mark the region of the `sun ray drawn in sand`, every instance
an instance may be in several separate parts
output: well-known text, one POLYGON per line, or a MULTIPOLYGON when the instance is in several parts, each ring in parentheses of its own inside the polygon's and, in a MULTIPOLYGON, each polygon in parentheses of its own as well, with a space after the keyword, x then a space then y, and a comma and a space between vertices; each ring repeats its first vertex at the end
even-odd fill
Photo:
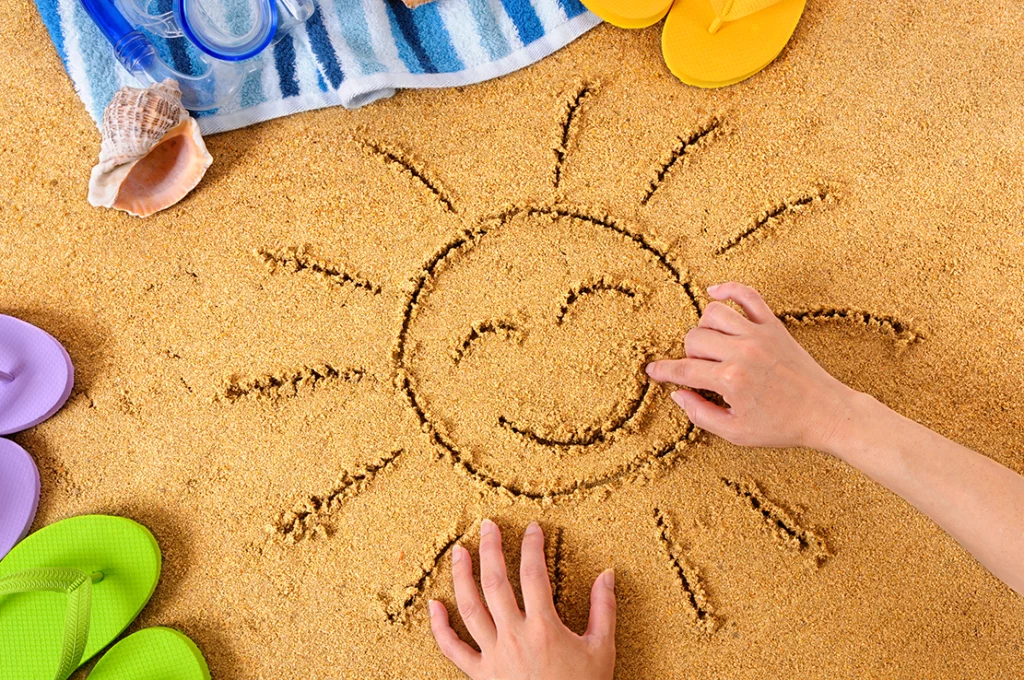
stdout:
MULTIPOLYGON (((701 434, 667 398, 667 388, 652 384, 642 372, 651 358, 679 355, 685 330, 696 325, 705 303, 699 292, 708 282, 696 282, 671 250, 641 228, 601 211, 567 202, 561 195, 562 180, 580 120, 600 92, 596 84, 580 83, 566 95, 557 129, 550 183, 551 195, 525 204, 496 207, 483 215, 467 215, 457 199, 427 166, 396 144, 360 137, 353 142, 364 152, 410 179, 409 185, 432 196, 438 211, 455 216, 462 225, 411 277, 392 354, 394 386, 441 459, 484 492, 503 495, 512 502, 547 504, 576 501, 594 493, 627 493, 630 480, 654 476, 680 459, 701 434)), ((301 500, 274 519, 269 530, 290 543, 329 534, 331 518, 348 498, 368 488, 384 486, 402 451, 393 451, 358 469, 344 472, 335 484, 301 500)), ((772 202, 724 243, 707 245, 712 257, 738 257, 809 211, 820 210, 837 202, 827 185, 810 184, 772 202)), ((722 481, 748 507, 775 540, 819 565, 832 553, 821 533, 806 527, 762 493, 754 481, 722 481)), ((662 553, 692 612, 696 629, 710 635, 721 617, 713 605, 714 585, 705 583, 680 549, 678 532, 665 508, 652 510, 662 553)), ((839 324, 875 331, 904 346, 922 340, 921 330, 893 315, 826 306, 778 311, 776 316, 789 326, 839 324)), ((699 122, 671 142, 647 185, 638 191, 638 210, 655 200, 660 190, 698 154, 710 154, 729 121, 715 115, 699 122)), ((250 396, 296 395, 299 387, 338 381, 358 382, 362 370, 328 366, 237 381, 222 391, 227 402, 250 396)), ((334 286, 377 296, 381 285, 295 248, 258 249, 259 258, 275 269, 320 276, 334 286)), ((387 621, 404 624, 419 604, 441 557, 470 530, 453 529, 439 537, 401 597, 384 605, 387 621)))

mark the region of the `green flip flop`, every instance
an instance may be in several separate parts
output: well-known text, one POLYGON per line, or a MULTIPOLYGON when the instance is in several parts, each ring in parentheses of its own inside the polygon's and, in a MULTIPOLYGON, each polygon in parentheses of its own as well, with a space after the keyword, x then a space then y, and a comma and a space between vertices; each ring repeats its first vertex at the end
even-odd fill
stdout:
POLYGON ((99 660, 87 680, 210 680, 210 672, 202 654, 196 645, 187 636, 173 629, 162 627, 153 627, 136 632, 117 643, 99 660))
POLYGON ((23 540, 0 563, 0 676, 0 680, 64 680, 78 667, 115 639, 138 614, 154 592, 160 574, 161 556, 156 540, 145 527, 125 518, 99 515, 88 515, 67 519, 46 527, 23 540))

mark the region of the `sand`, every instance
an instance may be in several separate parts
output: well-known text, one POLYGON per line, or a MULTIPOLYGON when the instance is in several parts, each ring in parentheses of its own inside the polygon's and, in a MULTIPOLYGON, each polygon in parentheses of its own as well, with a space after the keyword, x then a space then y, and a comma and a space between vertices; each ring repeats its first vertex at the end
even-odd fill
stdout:
POLYGON ((741 449, 693 428, 639 371, 646 358, 677 354, 711 283, 733 278, 755 285, 829 371, 954 439, 1024 472, 1023 286, 1024 12, 1013 2, 900 3, 811 2, 788 50, 764 73, 738 86, 711 92, 684 87, 665 71, 655 29, 630 33, 603 26, 544 62, 496 82, 454 90, 407 93, 359 111, 323 110, 208 138, 215 162, 200 188, 177 208, 144 221, 89 207, 84 194, 99 143, 29 0, 16 0, 0 19, 7 51, 0 77, 0 308, 49 330, 67 346, 79 373, 73 396, 56 418, 15 437, 39 462, 44 488, 36 528, 81 513, 117 513, 147 524, 161 542, 165 566, 160 587, 133 627, 170 624, 192 635, 221 679, 456 678, 429 636, 425 599, 451 602, 450 545, 476 546, 480 518, 494 518, 514 546, 530 518, 547 528, 559 609, 574 629, 586 625, 588 584, 606 566, 618 570, 620 678, 871 677, 1000 678, 1024 675, 1024 605, 927 519, 850 468, 814 451, 741 449))

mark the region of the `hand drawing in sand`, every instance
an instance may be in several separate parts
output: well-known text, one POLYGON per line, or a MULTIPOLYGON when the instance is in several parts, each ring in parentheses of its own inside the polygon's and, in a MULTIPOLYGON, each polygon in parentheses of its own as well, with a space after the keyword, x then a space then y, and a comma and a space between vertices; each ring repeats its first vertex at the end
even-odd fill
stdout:
MULTIPOLYGON (((393 384, 441 458, 484 490, 523 502, 579 501, 591 492, 626 492, 630 479, 652 475, 676 462, 699 435, 684 413, 668 399, 666 389, 647 380, 642 367, 651 359, 682 354, 685 332, 696 325, 702 311, 704 286, 715 282, 693 280, 685 264, 646 230, 593 209, 573 205, 558 197, 562 173, 584 104, 594 96, 594 87, 582 84, 564 101, 550 184, 556 196, 474 217, 463 215, 449 191, 405 151, 381 141, 356 140, 364 151, 407 177, 409 186, 432 193, 438 209, 461 218, 463 226, 411 276, 392 355, 393 384)), ((333 486, 301 500, 274 520, 273 530, 291 543, 322 533, 346 499, 379 481, 404 451, 394 450, 362 468, 345 472, 333 486)), ((754 481, 722 479, 721 493, 741 500, 775 541, 819 565, 830 552, 823 537, 763 494, 754 481)), ((711 257, 727 257, 780 230, 792 219, 835 202, 827 187, 813 185, 760 211, 727 242, 706 245, 711 257)), ((695 566, 687 561, 668 509, 654 507, 650 524, 698 628, 708 633, 715 629, 716 613, 695 566)), ((845 324, 878 332, 905 346, 920 340, 921 333, 896 317, 842 308, 820 308, 776 312, 787 325, 845 324)), ((641 209, 697 153, 709 153, 725 123, 712 117, 674 140, 646 187, 637 189, 641 209)), ((299 387, 331 380, 359 381, 363 372, 326 365, 233 383, 224 390, 225 397, 253 392, 295 395, 299 387)), ((469 529, 456 527, 427 547, 420 571, 386 611, 388 620, 403 623, 420 603, 441 559, 469 529)), ((296 273, 310 271, 341 287, 350 286, 378 295, 381 286, 294 248, 259 251, 263 260, 296 273)))

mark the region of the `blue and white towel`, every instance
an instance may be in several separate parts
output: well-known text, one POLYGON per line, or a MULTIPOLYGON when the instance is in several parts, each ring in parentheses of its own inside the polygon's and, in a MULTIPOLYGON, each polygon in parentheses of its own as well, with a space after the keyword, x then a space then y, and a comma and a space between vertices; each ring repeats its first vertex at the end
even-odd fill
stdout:
MULTIPOLYGON (((399 0, 316 0, 316 11, 304 26, 296 28, 260 56, 264 68, 251 74, 234 103, 198 117, 203 133, 226 131, 288 114, 334 105, 353 108, 393 94, 397 88, 430 88, 468 85, 510 73, 551 54, 601 22, 576 0, 441 0, 410 10, 399 0)), ((117 62, 110 47, 77 0, 35 0, 59 55, 87 109, 97 123, 114 92, 124 85, 138 85, 134 78, 117 62)), ((194 46, 183 39, 152 39, 168 64, 185 73, 201 72, 194 46)), ((173 0, 155 0, 161 11, 169 11, 173 0)))

